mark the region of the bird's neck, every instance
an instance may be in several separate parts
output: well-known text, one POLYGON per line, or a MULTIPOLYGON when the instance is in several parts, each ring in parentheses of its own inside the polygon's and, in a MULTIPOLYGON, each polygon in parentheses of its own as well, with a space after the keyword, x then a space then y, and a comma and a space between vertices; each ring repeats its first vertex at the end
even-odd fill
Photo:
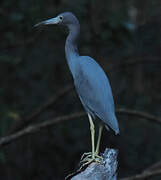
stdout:
POLYGON ((71 72, 72 72, 73 77, 74 76, 76 72, 77 66, 76 66, 78 62, 76 62, 78 57, 79 57, 79 54, 77 46, 78 37, 79 37, 80 28, 79 24, 75 24, 77 25, 72 25, 68 26, 69 30, 69 34, 66 40, 65 49, 66 58, 71 72))

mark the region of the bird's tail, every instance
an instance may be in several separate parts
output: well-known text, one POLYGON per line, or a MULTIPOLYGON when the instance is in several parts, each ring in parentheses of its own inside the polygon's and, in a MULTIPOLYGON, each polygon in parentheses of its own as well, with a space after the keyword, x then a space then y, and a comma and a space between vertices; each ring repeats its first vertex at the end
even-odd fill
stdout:
MULTIPOLYGON (((111 128, 115 133, 115 135, 121 134, 120 133, 120 132, 119 128, 115 130, 111 128)), ((110 129, 106 124, 105 127, 109 132, 110 130, 110 129)))
POLYGON ((120 132, 118 122, 116 117, 114 114, 113 119, 111 125, 109 122, 109 126, 107 125, 105 125, 106 129, 109 131, 111 128, 115 133, 115 135, 120 134, 120 132))

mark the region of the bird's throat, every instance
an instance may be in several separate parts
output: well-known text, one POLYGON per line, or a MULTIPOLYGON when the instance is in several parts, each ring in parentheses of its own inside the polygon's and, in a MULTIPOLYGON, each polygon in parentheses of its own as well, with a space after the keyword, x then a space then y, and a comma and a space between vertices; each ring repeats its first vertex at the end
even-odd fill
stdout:
POLYGON ((65 47, 65 51, 66 57, 68 64, 73 76, 75 75, 75 72, 77 67, 76 67, 78 62, 76 62, 77 60, 78 57, 79 59, 79 54, 77 46, 77 43, 79 35, 79 26, 74 26, 75 25, 67 27, 69 28, 69 34, 66 40, 65 47))

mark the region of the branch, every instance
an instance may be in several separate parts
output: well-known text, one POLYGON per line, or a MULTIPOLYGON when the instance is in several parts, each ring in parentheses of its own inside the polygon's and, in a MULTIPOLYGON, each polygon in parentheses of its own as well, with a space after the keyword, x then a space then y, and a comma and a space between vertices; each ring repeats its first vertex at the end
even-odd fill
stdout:
POLYGON ((161 160, 153 164, 149 167, 144 170, 143 172, 151 171, 156 170, 157 170, 161 169, 161 160))
MULTIPOLYGON (((23 129, 11 134, 12 135, 5 136, 1 138, 0 139, 0 148, 8 144, 25 135, 27 135, 38 131, 49 126, 57 124, 61 122, 77 118, 87 115, 86 114, 85 112, 80 112, 78 113, 74 113, 76 114, 69 115, 58 117, 54 119, 46 120, 45 122, 37 124, 27 126, 27 127, 23 129)), ((147 113, 139 111, 126 109, 117 109, 116 112, 120 114, 125 114, 129 115, 136 116, 149 120, 154 122, 161 123, 161 119, 159 119, 159 118, 147 113)))
POLYGON ((0 148, 8 144, 13 142, 19 138, 29 134, 31 134, 41 130, 41 129, 46 128, 52 125, 58 124, 58 123, 66 121, 70 119, 70 120, 76 118, 78 118, 85 115, 85 113, 83 112, 79 112, 81 113, 77 113, 70 115, 69 115, 58 117, 57 118, 48 120, 42 123, 37 124, 33 125, 30 125, 25 128, 14 133, 10 135, 2 137, 1 139, 0 137, 0 148))
POLYGON ((157 169, 159 170, 151 171, 145 171, 140 174, 135 175, 130 177, 119 179, 122 180, 142 180, 152 177, 156 176, 161 174, 161 169, 157 169))
POLYGON ((36 111, 26 118, 26 121, 31 121, 31 120, 39 115, 40 115, 41 112, 49 107, 55 103, 61 98, 63 97, 75 87, 73 86, 69 86, 64 88, 62 88, 64 89, 60 91, 52 97, 50 98, 48 102, 39 107, 36 111))
POLYGON ((161 124, 161 118, 160 118, 148 113, 140 111, 127 109, 119 108, 121 109, 116 109, 116 113, 121 114, 130 115, 134 116, 138 116, 138 117, 146 119, 157 123, 161 124))
POLYGON ((161 174, 161 160, 153 164, 147 168, 143 171, 141 172, 143 173, 139 174, 125 178, 119 179, 122 180, 141 180, 146 179, 151 177, 156 176, 161 174))
POLYGON ((35 122, 37 116, 38 117, 41 113, 41 112, 48 108, 55 103, 61 98, 63 97, 75 87, 73 86, 70 86, 66 87, 62 90, 60 91, 49 99, 48 102, 42 105, 34 112, 25 118, 22 118, 15 122, 17 123, 13 126, 11 128, 8 133, 9 134, 13 133, 23 128, 28 125, 28 124, 34 120, 35 122))
POLYGON ((114 149, 106 149, 103 155, 102 156, 104 164, 99 164, 101 163, 94 162, 89 165, 88 166, 85 170, 79 170, 71 175, 70 175, 65 179, 68 180, 102 180, 116 180, 117 172, 117 154, 118 154, 116 150, 114 149))

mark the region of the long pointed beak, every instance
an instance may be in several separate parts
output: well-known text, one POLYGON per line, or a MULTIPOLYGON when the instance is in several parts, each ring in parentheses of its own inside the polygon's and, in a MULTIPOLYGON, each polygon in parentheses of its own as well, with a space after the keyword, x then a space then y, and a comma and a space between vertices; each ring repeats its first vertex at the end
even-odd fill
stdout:
POLYGON ((57 24, 61 21, 60 20, 57 16, 56 18, 52 18, 38 23, 35 25, 33 26, 36 27, 37 27, 41 25, 46 25, 53 24, 57 24))

